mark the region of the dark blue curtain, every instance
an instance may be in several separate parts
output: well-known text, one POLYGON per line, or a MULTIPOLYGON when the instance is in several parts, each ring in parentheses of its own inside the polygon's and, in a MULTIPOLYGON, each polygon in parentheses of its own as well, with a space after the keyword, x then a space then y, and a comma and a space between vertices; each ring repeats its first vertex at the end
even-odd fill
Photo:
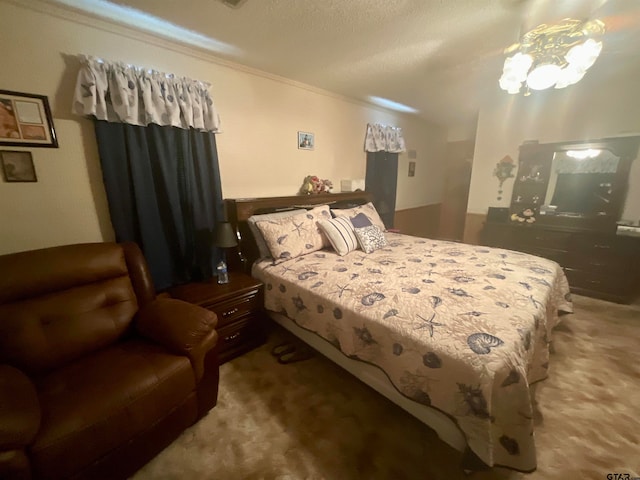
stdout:
POLYGON ((139 244, 147 260, 156 288, 161 290, 177 284, 209 278, 213 275, 220 253, 211 243, 216 222, 223 220, 221 185, 215 137, 213 133, 152 124, 146 127, 95 120, 95 126, 103 175, 111 217, 117 241, 134 241, 139 244))
POLYGON ((374 198, 374 205, 382 220, 387 228, 393 228, 396 200, 398 161, 398 154, 382 151, 377 152, 367 152, 367 159, 365 183, 365 189, 373 194, 374 198))

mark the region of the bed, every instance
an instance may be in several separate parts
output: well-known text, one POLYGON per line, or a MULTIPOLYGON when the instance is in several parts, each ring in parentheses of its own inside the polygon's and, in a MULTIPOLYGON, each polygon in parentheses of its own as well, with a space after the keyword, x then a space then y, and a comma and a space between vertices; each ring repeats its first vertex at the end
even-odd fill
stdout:
POLYGON ((527 254, 500 249, 407 236, 400 233, 384 232, 384 244, 367 253, 358 248, 342 255, 325 240, 322 248, 307 239, 298 250, 291 248, 277 256, 280 242, 299 235, 304 214, 281 214, 279 218, 261 221, 250 228, 249 218, 292 208, 302 209, 311 223, 320 224, 329 211, 338 216, 371 204, 367 192, 341 194, 226 200, 228 219, 236 225, 245 267, 265 284, 265 306, 271 318, 435 430, 442 440, 465 453, 465 469, 499 465, 527 473, 536 469, 533 417, 532 385, 548 376, 550 336, 562 313, 572 311, 568 282, 558 263, 527 254), (262 258, 251 231, 257 224, 268 239, 272 235, 273 258, 262 258))

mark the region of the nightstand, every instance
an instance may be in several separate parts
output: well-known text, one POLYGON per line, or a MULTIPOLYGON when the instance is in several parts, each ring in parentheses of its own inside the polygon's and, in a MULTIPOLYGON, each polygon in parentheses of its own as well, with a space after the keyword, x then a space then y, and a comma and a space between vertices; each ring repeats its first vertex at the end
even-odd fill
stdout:
POLYGON ((263 294, 263 284, 259 281, 246 274, 238 272, 230 272, 228 284, 218 284, 215 278, 205 282, 197 282, 186 284, 171 288, 168 292, 172 297, 207 308, 218 315, 218 324, 216 328, 219 336, 219 348, 218 353, 220 365, 256 347, 265 341, 265 318, 263 294))

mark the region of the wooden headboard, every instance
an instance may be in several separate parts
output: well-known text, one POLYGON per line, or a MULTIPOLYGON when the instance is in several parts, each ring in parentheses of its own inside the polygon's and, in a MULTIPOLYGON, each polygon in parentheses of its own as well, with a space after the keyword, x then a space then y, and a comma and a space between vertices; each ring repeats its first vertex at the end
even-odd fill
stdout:
POLYGON ((246 220, 253 215, 277 212, 300 208, 311 208, 315 206, 327 204, 332 208, 349 208, 373 201, 373 194, 363 191, 343 193, 273 197, 225 199, 225 210, 228 221, 234 225, 238 239, 238 255, 229 258, 230 267, 236 269, 249 270, 254 261, 258 258, 259 254, 257 246, 246 220))

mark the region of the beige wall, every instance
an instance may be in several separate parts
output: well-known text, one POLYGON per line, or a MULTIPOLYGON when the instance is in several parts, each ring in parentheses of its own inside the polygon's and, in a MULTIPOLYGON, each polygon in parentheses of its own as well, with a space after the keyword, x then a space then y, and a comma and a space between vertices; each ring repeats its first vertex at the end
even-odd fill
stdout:
MULTIPOLYGON (((640 67, 630 67, 630 63, 621 62, 613 65, 596 63, 591 69, 601 68, 603 72, 609 72, 601 83, 588 73, 581 82, 562 90, 552 90, 534 93, 529 97, 510 95, 496 87, 479 113, 472 177, 467 212, 485 215, 489 206, 508 207, 510 202, 514 179, 506 180, 501 202, 497 200, 498 180, 492 175, 495 164, 506 155, 510 155, 517 163, 519 146, 526 140, 537 140, 541 143, 592 139, 640 134, 640 96, 637 91, 637 80, 640 75, 640 67)), ((640 221, 640 158, 633 162, 625 210, 621 218, 640 221)))
POLYGON ((224 198, 296 194, 304 176, 312 174, 331 179, 338 187, 340 179, 365 177, 364 135, 367 122, 379 122, 403 127, 408 148, 417 151, 416 177, 407 177, 408 154, 400 154, 397 203, 398 210, 441 202, 444 173, 442 161, 446 138, 446 131, 416 117, 392 112, 228 63, 203 52, 75 13, 35 0, 12 1, 0 0, 0 15, 5 21, 0 33, 0 44, 4 46, 0 71, 0 89, 48 95, 60 144, 58 149, 31 148, 33 155, 39 182, 30 184, 0 183, 0 253, 5 253, 62 244, 113 239, 91 121, 72 116, 70 108, 77 69, 75 55, 81 53, 125 62, 211 82, 213 97, 222 119, 223 133, 217 137, 224 198), (298 130, 314 132, 316 144, 314 151, 298 150, 296 143, 298 130))
POLYGON ((474 140, 475 138, 477 126, 477 117, 468 122, 449 126, 447 133, 447 138, 448 142, 453 142, 470 140, 474 140))

